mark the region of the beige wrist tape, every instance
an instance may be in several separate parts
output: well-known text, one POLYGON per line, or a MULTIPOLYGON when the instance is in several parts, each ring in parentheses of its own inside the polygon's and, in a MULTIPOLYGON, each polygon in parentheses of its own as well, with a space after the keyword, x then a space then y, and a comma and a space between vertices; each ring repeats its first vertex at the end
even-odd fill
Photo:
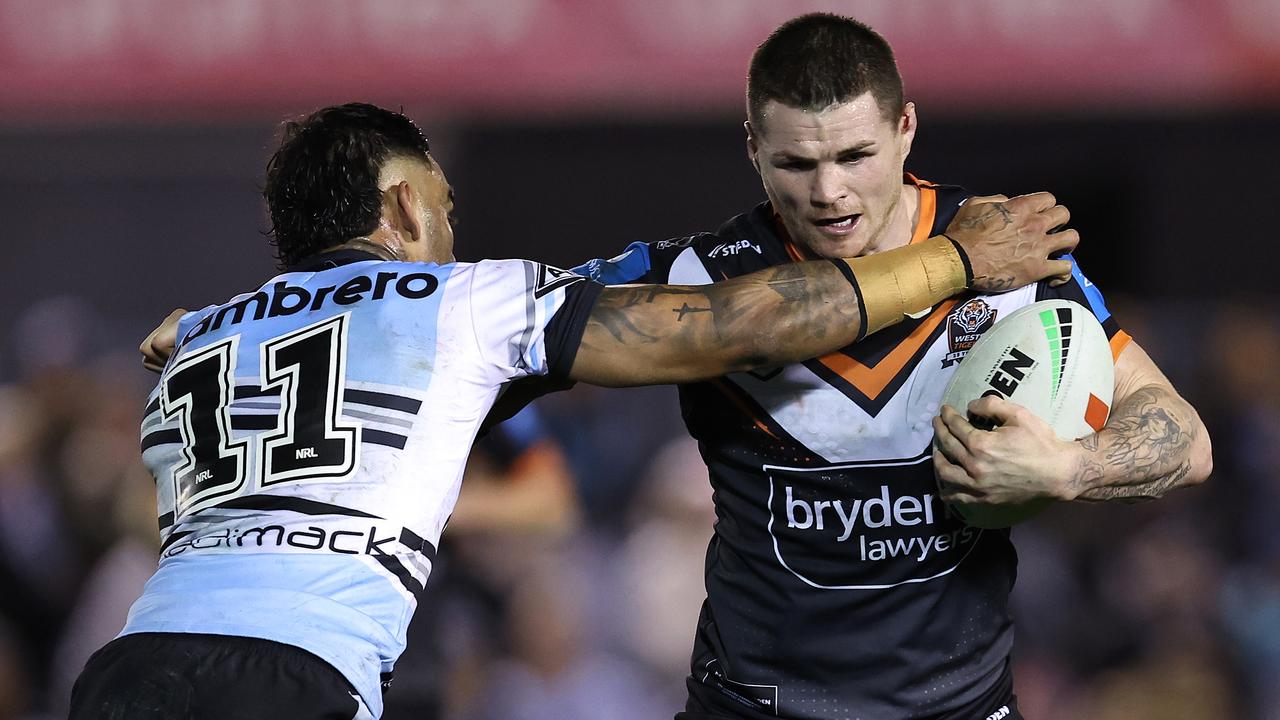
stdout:
POLYGON ((968 281, 965 263, 957 246, 946 237, 938 236, 915 244, 868 256, 845 260, 855 277, 861 298, 867 334, 899 322, 907 315, 927 310, 939 302, 965 289, 968 281))

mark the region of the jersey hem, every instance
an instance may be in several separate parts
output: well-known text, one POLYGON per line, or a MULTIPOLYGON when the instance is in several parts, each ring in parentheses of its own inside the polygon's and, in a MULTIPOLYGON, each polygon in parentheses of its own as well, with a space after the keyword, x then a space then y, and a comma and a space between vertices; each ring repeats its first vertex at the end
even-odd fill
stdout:
MULTIPOLYGON (((364 651, 353 651, 352 642, 340 647, 324 642, 338 635, 350 638, 354 636, 339 629, 311 627, 312 633, 283 631, 279 626, 242 621, 231 623, 152 620, 131 617, 117 637, 146 632, 162 632, 256 638, 285 644, 300 648, 332 666, 348 681, 377 717, 382 711, 381 679, 382 669, 381 654, 374 643, 355 643, 366 647, 364 651), (368 667, 358 661, 362 656, 374 661, 377 667, 368 667)), ((267 615, 277 612, 297 614, 297 602, 290 607, 268 608, 267 615)), ((164 598, 157 594, 146 594, 143 598, 153 603, 164 598)), ((348 607, 334 604, 349 612, 358 613, 369 622, 373 619, 348 607)), ((327 603, 333 602, 318 596, 309 596, 327 603)), ((177 595, 166 594, 173 598, 181 599, 177 595)))
POLYGON ((380 716, 382 711, 382 699, 379 681, 371 685, 356 668, 345 663, 336 655, 325 653, 317 647, 306 644, 284 633, 272 632, 269 628, 259 627, 204 625, 194 628, 182 623, 149 623, 135 627, 126 627, 116 637, 149 632, 160 632, 252 638, 277 642, 298 648, 311 654, 335 669, 349 682, 366 706, 373 712, 375 717, 380 716))

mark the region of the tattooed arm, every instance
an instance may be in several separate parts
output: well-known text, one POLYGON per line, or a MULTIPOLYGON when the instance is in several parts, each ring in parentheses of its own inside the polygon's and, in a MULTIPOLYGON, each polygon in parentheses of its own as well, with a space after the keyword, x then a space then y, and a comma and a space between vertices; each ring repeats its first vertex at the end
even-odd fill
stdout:
POLYGON ((1146 353, 1132 341, 1122 353, 1116 364, 1117 390, 1112 412, 1102 431, 1078 441, 1079 451, 1069 493, 1081 501, 1136 501, 1161 497, 1170 490, 1204 481, 1212 469, 1211 446, 1207 431, 1193 407, 1180 396, 1146 353))
POLYGON ((862 308, 853 286, 832 262, 816 261, 775 267, 716 284, 697 286, 645 285, 605 287, 589 319, 569 377, 598 385, 616 386, 688 382, 770 364, 783 364, 811 358, 847 345, 855 339, 862 325, 862 308))
MULTIPOLYGON (((570 373, 571 379, 606 385, 634 385, 692 381, 769 364, 784 364, 814 357, 847 345, 859 336, 901 321, 903 314, 924 310, 967 287, 980 291, 998 292, 1046 278, 1070 274, 1070 262, 1052 257, 1073 249, 1080 238, 1073 229, 1056 234, 1049 229, 1064 226, 1071 214, 1050 193, 1040 192, 1016 197, 992 196, 971 198, 958 212, 944 234, 915 245, 860 258, 780 266, 717 284, 700 286, 644 285, 606 287, 591 314, 570 373), (845 277, 845 270, 857 276, 858 290, 845 277)), ((180 309, 172 314, 139 345, 146 368, 159 372, 175 348, 180 309)))
POLYGON ((958 211, 946 234, 916 244, 850 260, 817 261, 775 267, 712 285, 690 286, 652 285, 615 286, 604 289, 590 316, 570 374, 571 379, 611 386, 688 382, 761 366, 796 362, 839 349, 863 335, 901 321, 904 315, 926 309, 966 287, 993 293, 1070 272, 1070 262, 1051 257, 1074 247, 1079 238, 1076 231, 1050 232, 1068 221, 1069 213, 1051 194, 1041 192, 1010 199, 1000 195, 973 199, 958 211), (845 276, 846 270, 856 277, 857 289, 845 276))
POLYGON ((1204 481, 1212 469, 1211 448, 1208 434, 1196 412, 1178 393, 1136 342, 1130 342, 1117 360, 1113 409, 1102 431, 1073 442, 1059 440, 1049 425, 1022 407, 997 397, 985 397, 971 403, 968 410, 975 415, 994 419, 999 426, 993 432, 975 428, 958 410, 945 406, 934 422, 937 445, 933 454, 943 499, 977 505, 1025 505, 1032 512, 1045 500, 1130 501, 1160 497, 1172 489, 1204 481))

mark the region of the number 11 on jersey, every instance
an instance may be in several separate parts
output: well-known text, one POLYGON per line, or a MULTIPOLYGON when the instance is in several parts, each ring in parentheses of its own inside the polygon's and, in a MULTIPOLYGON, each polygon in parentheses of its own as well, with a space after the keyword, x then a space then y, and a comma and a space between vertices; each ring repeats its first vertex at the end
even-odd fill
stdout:
POLYGON ((357 466, 360 444, 359 425, 340 421, 345 382, 349 314, 344 314, 262 342, 260 353, 262 389, 278 388, 281 405, 276 426, 252 438, 233 439, 231 406, 234 401, 235 368, 241 336, 236 335, 180 359, 162 380, 161 407, 166 418, 178 417, 183 444, 182 460, 173 470, 176 515, 180 516, 211 505, 225 497, 245 494, 249 443, 256 443, 258 488, 282 483, 347 476, 357 466))

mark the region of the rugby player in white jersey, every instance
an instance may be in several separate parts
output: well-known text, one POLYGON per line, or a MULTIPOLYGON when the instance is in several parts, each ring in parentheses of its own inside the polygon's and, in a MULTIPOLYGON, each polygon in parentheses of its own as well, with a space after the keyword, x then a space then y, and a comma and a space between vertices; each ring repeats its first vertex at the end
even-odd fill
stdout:
MULTIPOLYGON (((1211 465, 1209 438, 1197 414, 1109 313, 1100 294, 1071 259, 1072 276, 1064 282, 1004 285, 1002 295, 969 292, 831 354, 788 366, 680 385, 682 414, 708 465, 719 519, 705 560, 707 595, 695 635, 684 720, 790 718, 888 720, 1019 719, 1009 662, 1013 628, 1007 604, 1018 562, 1007 530, 977 530, 946 509, 940 498, 998 505, 1049 499, 1103 501, 1151 498, 1207 478, 1211 465), (1066 297, 1090 307, 1108 333, 1116 360, 1115 402, 1104 428, 1079 442, 1060 442, 1048 425, 1017 405, 989 396, 967 409, 1002 425, 995 433, 977 429, 954 409, 937 407, 956 363, 993 322, 1031 301, 1066 297)), ((814 258, 882 257, 962 224, 975 199, 958 187, 928 183, 903 172, 918 126, 889 46, 877 33, 850 18, 816 13, 783 24, 755 51, 747 77, 747 149, 769 199, 707 234, 633 245, 613 259, 592 261, 575 270, 604 283, 660 282, 702 284, 814 258)))
POLYGON ((452 191, 416 125, 398 113, 359 104, 328 108, 289 125, 268 167, 265 192, 283 273, 225 303, 176 317, 146 343, 169 356, 142 423, 143 458, 156 479, 162 544, 158 569, 135 604, 122 634, 90 659, 72 694, 72 718, 347 718, 380 716, 382 697, 459 489, 463 466, 478 427, 505 384, 520 377, 545 376, 608 385, 687 382, 766 365, 797 361, 836 349, 970 287, 993 289, 991 278, 1014 278, 1019 284, 1068 271, 1068 263, 1048 257, 1075 244, 1074 234, 1049 235, 1068 215, 1046 194, 973 205, 947 237, 872 258, 792 264, 705 288, 647 285, 613 288, 534 262, 515 260, 460 263, 453 260, 452 191))

